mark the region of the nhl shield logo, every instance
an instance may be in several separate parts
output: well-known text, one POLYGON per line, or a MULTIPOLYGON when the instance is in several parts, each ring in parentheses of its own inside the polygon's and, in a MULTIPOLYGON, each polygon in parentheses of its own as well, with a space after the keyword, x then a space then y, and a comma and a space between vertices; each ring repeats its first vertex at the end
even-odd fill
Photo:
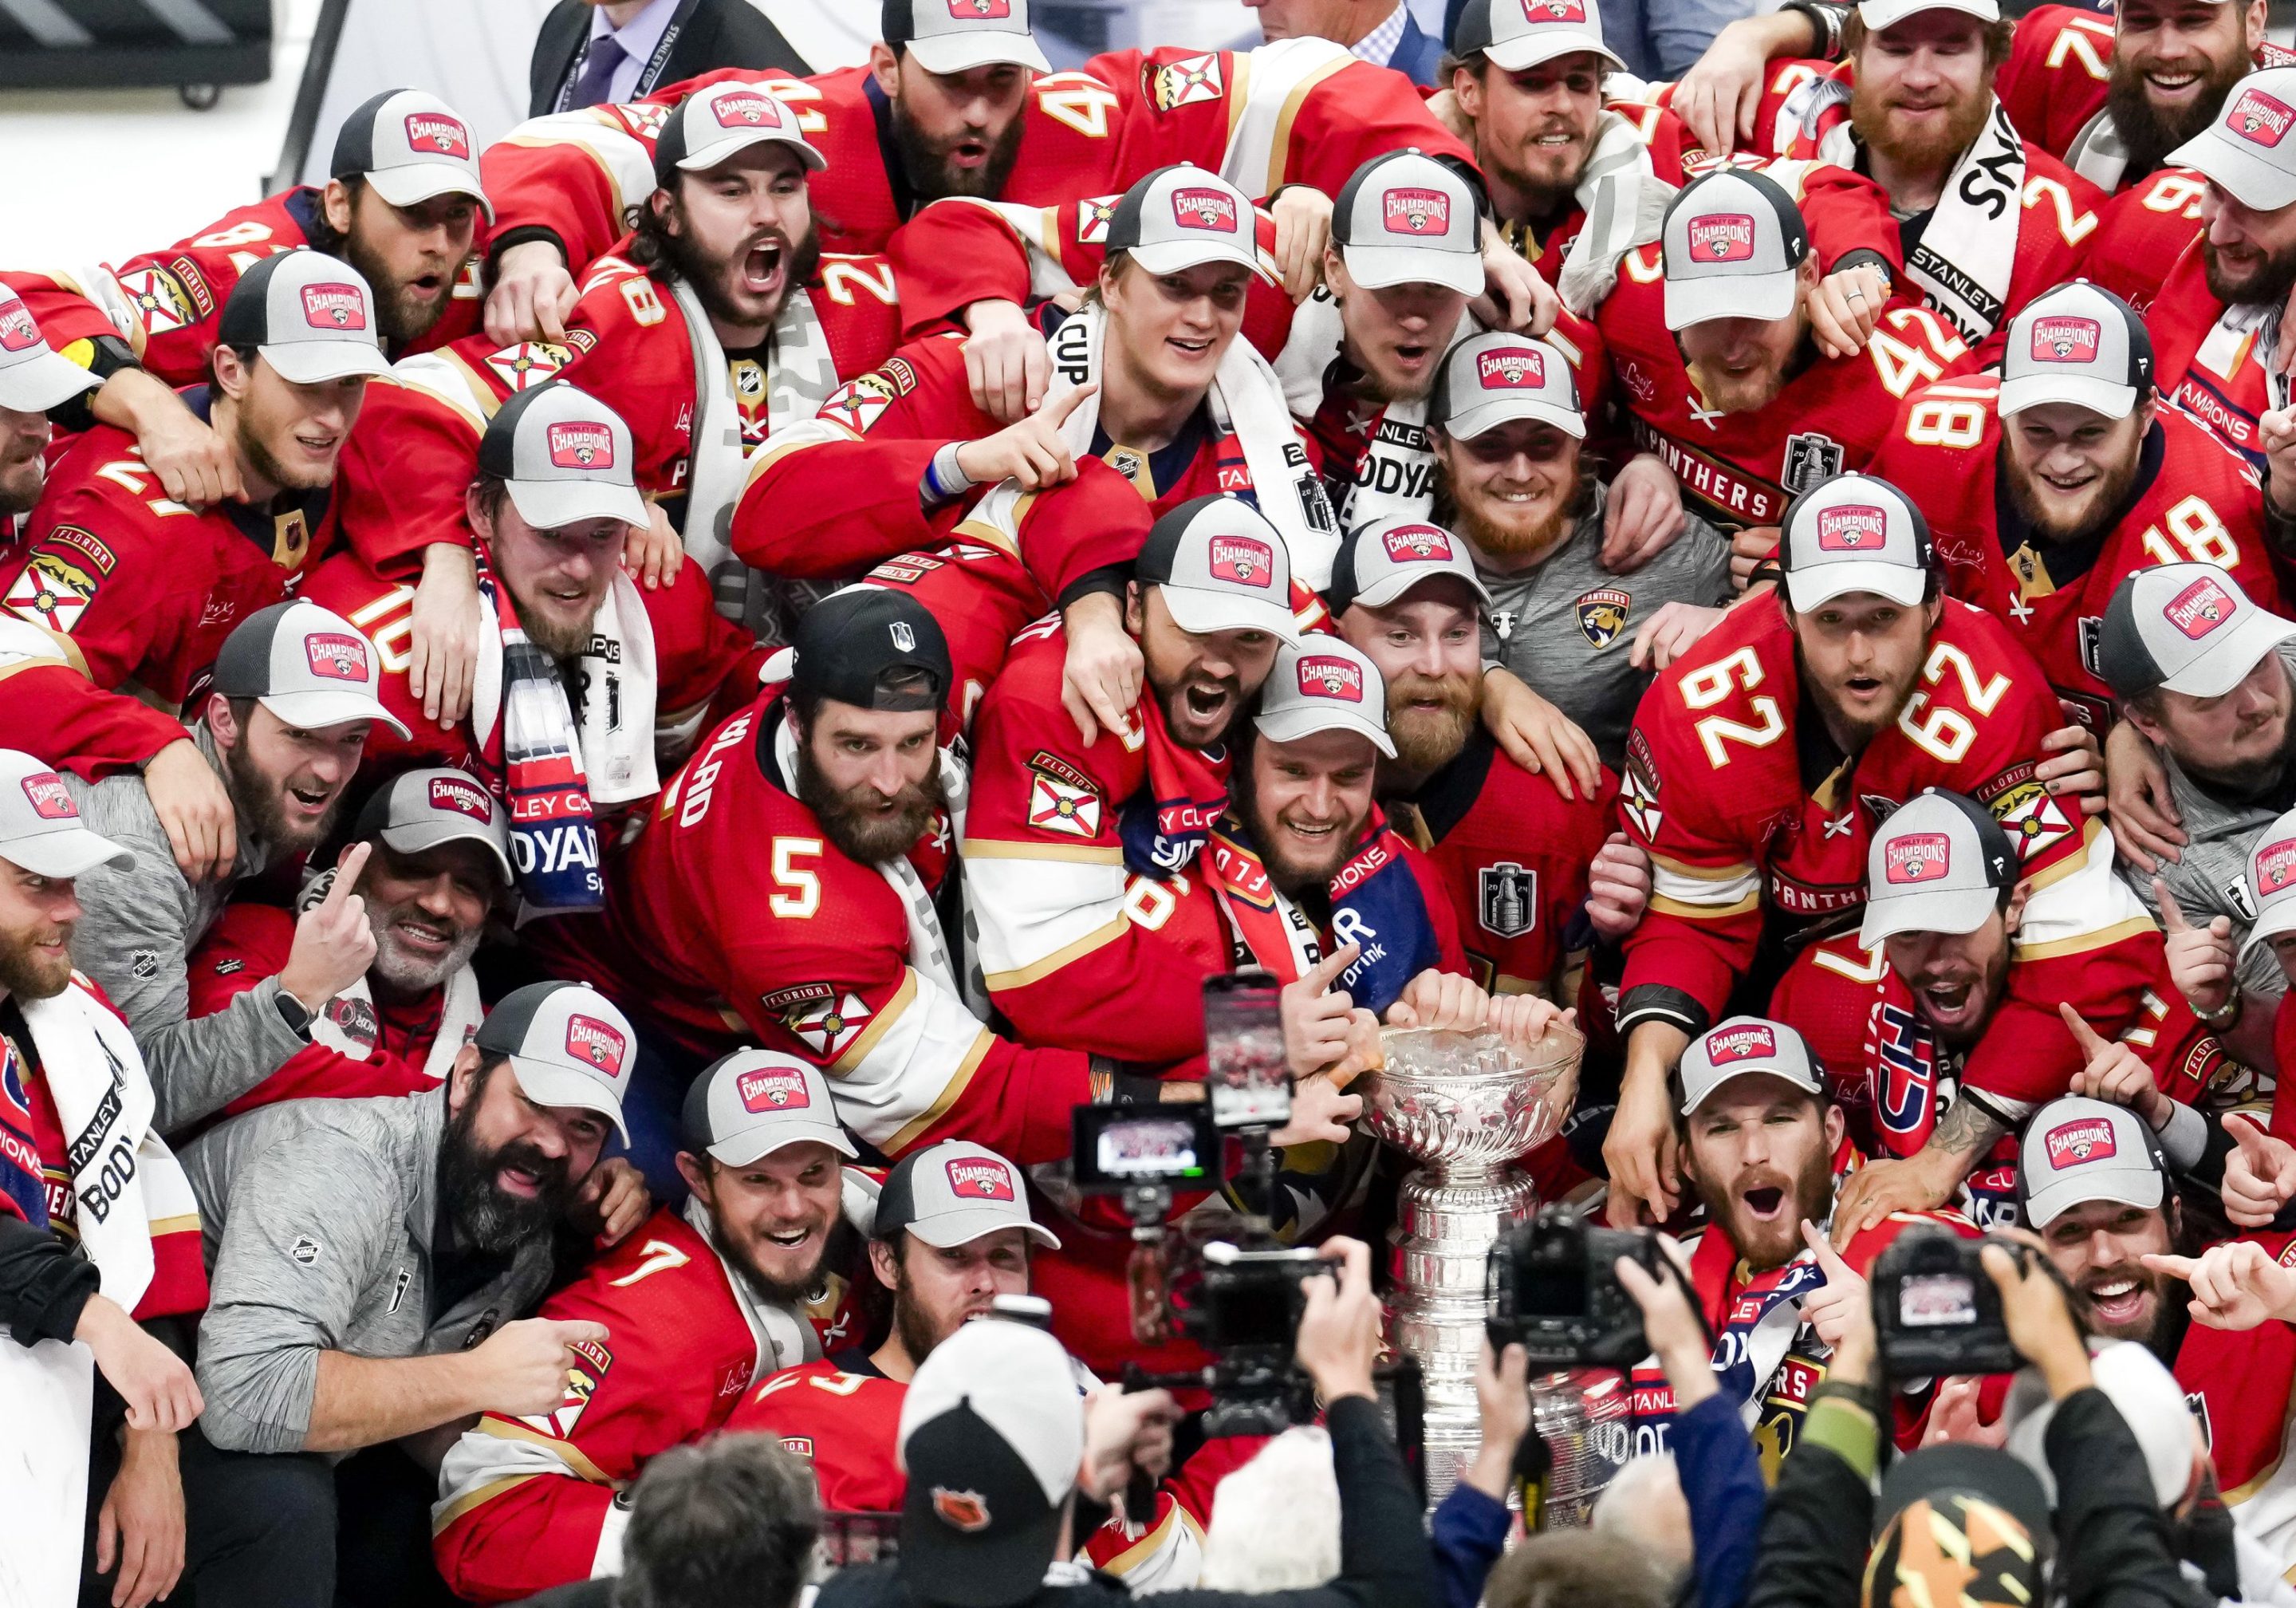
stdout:
POLYGON ((1478 870, 1479 925, 1501 939, 1515 939, 1533 930, 1537 915, 1537 871, 1513 861, 1502 861, 1478 870))
POLYGON ((1829 437, 1817 432, 1797 432, 1788 436, 1783 458, 1782 481, 1785 489, 1794 494, 1808 490, 1843 472, 1845 460, 1843 446, 1829 437))
POLYGON ((1595 649, 1606 648, 1621 635, 1633 604, 1630 594, 1617 588, 1598 588, 1578 596, 1573 608, 1582 634, 1595 649))

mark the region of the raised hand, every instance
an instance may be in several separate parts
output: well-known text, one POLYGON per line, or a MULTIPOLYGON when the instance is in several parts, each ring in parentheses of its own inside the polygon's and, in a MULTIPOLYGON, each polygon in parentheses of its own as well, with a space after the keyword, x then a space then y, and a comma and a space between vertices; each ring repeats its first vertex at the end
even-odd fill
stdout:
POLYGON ((2296 1191, 2296 1149, 2246 1116, 2232 1112, 2223 1118, 2224 1129, 2235 1141, 2236 1149, 2226 1156, 2221 1195, 2228 1220, 2245 1229, 2268 1227, 2296 1191))
POLYGON ((2296 1271, 2284 1267, 2254 1241, 2238 1240, 2211 1245, 2198 1258, 2147 1253, 2141 1259, 2150 1268, 2185 1280, 2192 1294, 2187 1307, 2193 1318, 2210 1327, 2234 1331, 2255 1328, 2269 1319, 2287 1320, 2296 1310, 2296 1271))
POLYGON ((975 485, 995 485, 1010 478, 1023 491, 1036 491, 1070 481, 1076 478, 1075 451, 1062 436, 1062 426, 1079 405, 1099 389, 1096 382, 1075 387, 1033 414, 989 436, 962 445, 956 455, 957 468, 975 485))
POLYGON ((351 892, 371 852, 371 844, 362 841, 343 851, 325 895, 297 919, 287 964, 280 974, 280 989, 316 1015, 328 1001, 364 976, 376 952, 376 941, 361 897, 351 892))
POLYGON ((2158 1089, 2151 1069, 2125 1041, 2108 1041, 2094 1031, 2070 1002, 2060 1001, 2060 1015, 2084 1055, 2084 1065, 2070 1085, 2073 1093, 2128 1107, 2156 1130, 2166 1125, 2171 1113, 2172 1102, 2158 1089))
POLYGON ((2151 882, 2160 907, 2169 976, 2195 1013, 2206 1018, 2224 1011, 2236 988, 2235 958, 2229 918, 2218 914, 2204 926, 2194 926, 2188 920, 2166 882, 2156 875, 2151 882))
POLYGON ((1870 1321, 1868 1280, 1850 1268, 1815 1224, 1805 1218, 1800 1226, 1803 1240, 1827 1278, 1824 1285, 1801 1299, 1801 1317, 1813 1326, 1819 1339, 1830 1348, 1838 1345, 1854 1324, 1870 1321))
POLYGON ((1340 948, 1283 989, 1278 1000, 1287 1064, 1295 1079, 1306 1078, 1342 1060, 1349 1054, 1353 1002, 1347 992, 1330 985, 1360 956, 1360 947, 1351 943, 1340 948))
POLYGON ((569 1372, 578 1359, 572 1347, 578 1342, 602 1343, 609 1338, 607 1326, 594 1322, 529 1318, 506 1324, 470 1354, 472 1363, 480 1370, 480 1397, 488 1410, 508 1416, 529 1416, 554 1411, 564 1400, 569 1372))

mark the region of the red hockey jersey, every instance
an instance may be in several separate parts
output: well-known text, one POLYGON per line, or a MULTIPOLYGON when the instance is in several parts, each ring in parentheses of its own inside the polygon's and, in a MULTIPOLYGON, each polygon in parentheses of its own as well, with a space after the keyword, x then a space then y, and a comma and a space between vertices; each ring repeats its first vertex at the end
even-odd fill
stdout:
POLYGON ((2156 382, 2162 397, 2202 423, 2262 473, 2266 464, 2257 421, 2272 406, 2270 378, 2254 345, 2267 308, 2226 307, 2208 288, 2202 240, 2196 236, 2177 258, 2145 316, 2155 353, 2156 382))
MULTIPOLYGON (((2234 1332, 2194 1324, 2187 1331, 2173 1367, 2208 1444, 2224 1499, 2244 1531, 2284 1560, 2296 1542, 2296 1399, 2292 1399, 2291 1382, 2296 1382, 2296 1326, 2269 1319, 2253 1329, 2234 1332)), ((2267 1231, 2241 1236, 2259 1243, 2284 1267, 2296 1267, 2296 1235, 2267 1231)))
POLYGON ((2099 224, 2083 264, 2084 275, 2125 299, 2141 316, 2146 315, 2181 255, 2196 242, 2202 233, 2200 202, 2207 189, 2207 180, 2191 169, 2162 169, 2114 194, 2098 212, 2099 224))

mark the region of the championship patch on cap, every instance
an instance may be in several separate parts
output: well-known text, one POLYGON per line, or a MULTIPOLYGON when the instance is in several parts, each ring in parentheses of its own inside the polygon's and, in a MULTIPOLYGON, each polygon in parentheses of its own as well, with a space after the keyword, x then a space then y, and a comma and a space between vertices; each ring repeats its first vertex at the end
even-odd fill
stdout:
POLYGON ((1015 1201, 1016 1195, 1010 1170, 999 1162, 973 1157, 957 1157, 944 1164, 951 1193, 960 1199, 1015 1201))
POLYGON ((21 300, 11 298, 0 309, 0 350, 17 351, 28 349, 41 343, 42 337, 30 310, 21 300))
POLYGON ((620 1077, 628 1048, 625 1036, 611 1025, 589 1016, 573 1014, 568 1020, 564 1048, 577 1059, 586 1060, 611 1077, 620 1077))
POLYGON ((43 772, 23 777, 21 787, 36 815, 45 820, 73 820, 78 818, 78 813, 65 784, 54 772, 43 772))
POLYGON ((2296 839, 2285 839, 2266 846, 2258 852, 2256 862, 2257 890, 2259 897, 2268 897, 2296 884, 2296 839))
POLYGON ((356 286, 340 283, 323 283, 302 287, 300 294, 307 324, 317 329, 363 330, 367 326, 365 301, 356 286))
POLYGON ((1775 1034, 1770 1026, 1759 1024, 1748 1024, 1710 1035, 1705 1043, 1709 1061, 1718 1065, 1759 1057, 1775 1056, 1778 1050, 1775 1034))
POLYGON ((2056 363, 2088 363, 2096 357, 2101 339, 2101 325, 2095 319, 2069 316, 2051 316, 2036 320, 2030 336, 2030 357, 2033 361, 2056 363))
POLYGON ((1886 542, 1886 515, 1882 508, 1868 505, 1854 505, 1822 509, 1816 514, 1819 551, 1870 551, 1881 548, 1886 542))
POLYGON ((802 1074, 794 1068, 768 1066, 744 1072, 738 1078, 737 1089, 744 1109, 753 1113, 810 1108, 810 1097, 802 1074))
POLYGON ((1923 882, 1945 876, 1950 867, 1950 843, 1946 833, 1910 833, 1887 842, 1885 852, 1887 882, 1893 885, 1923 882))
POLYGON ((1234 197, 1223 191, 1200 185, 1176 189, 1171 199, 1176 222, 1181 227, 1231 234, 1238 232, 1238 217, 1234 197))
POLYGON ((1360 668, 1350 660, 1334 654, 1303 655, 1297 662, 1298 688, 1302 695, 1361 702, 1364 695, 1360 668))
POLYGON ((980 20, 1005 20, 1011 16, 1010 0, 947 0, 948 12, 953 19, 966 21, 980 20))
POLYGON ((1754 256, 1754 218, 1749 214, 1714 214, 1688 220, 1688 244, 1693 259, 1704 262, 1722 262, 1749 260, 1754 256))
POLYGON ((2272 95, 2252 87, 2244 91, 2226 116, 2226 127, 2242 138, 2267 148, 2277 147, 2296 119, 2296 110, 2272 95))
POLYGON ((2213 578, 2203 575, 2183 588, 2164 608, 2164 617, 2191 639, 2199 640, 2230 620, 2236 606, 2229 594, 2213 578))
POLYGON ((367 644, 364 638, 351 633, 319 632, 305 637, 307 661, 311 674, 327 679, 364 682, 368 678, 367 644))
POLYGON ((423 111, 411 114, 405 119, 405 132, 409 145, 419 151, 429 151, 460 160, 467 160, 470 156, 470 143, 466 127, 456 119, 438 112, 423 111))
MULTIPOLYGON (((978 1492, 969 1490, 955 1491, 937 1485, 931 1489, 933 1512, 943 1522, 967 1534, 988 1528, 990 1517, 986 1499, 978 1492)), ((950 0, 953 6, 961 0, 950 0)))
POLYGON ((2045 1136, 2045 1145, 2050 1166, 2059 1169, 2113 1157, 2118 1150, 2112 1123, 2101 1118, 2070 1121, 2049 1130, 2045 1136))
POLYGON ((1525 21, 1535 23, 1583 23, 1587 20, 1583 0, 1521 0, 1525 21))
POLYGON ((554 423, 548 425, 546 436, 549 460, 554 467, 581 470, 612 469, 615 462, 611 428, 603 423, 575 421, 554 423))
POLYGON ((451 776, 434 776, 428 783, 428 803, 431 808, 453 811, 485 823, 492 819, 491 798, 482 788, 471 782, 451 776))
POLYGON ((1274 551, 1267 542, 1249 537, 1216 537, 1210 544, 1210 573, 1213 578, 1263 588, 1270 587, 1274 566, 1274 551))
POLYGON ((1448 532, 1431 525, 1404 525, 1382 532, 1382 543, 1390 560, 1398 563, 1430 561, 1450 562, 1455 554, 1448 532))
POLYGON ((1401 187, 1388 190, 1383 196, 1383 225, 1387 233, 1410 235, 1439 234, 1448 231, 1450 197, 1437 189, 1412 187, 1401 187))
POLYGON ((1536 349, 1521 349, 1496 350, 1480 354, 1478 358, 1478 380, 1481 390, 1537 389, 1544 384, 1544 356, 1536 349))
POLYGON ((778 122, 779 119, 769 97, 760 92, 741 89, 720 95, 711 103, 712 114, 719 127, 731 128, 753 127, 778 122))

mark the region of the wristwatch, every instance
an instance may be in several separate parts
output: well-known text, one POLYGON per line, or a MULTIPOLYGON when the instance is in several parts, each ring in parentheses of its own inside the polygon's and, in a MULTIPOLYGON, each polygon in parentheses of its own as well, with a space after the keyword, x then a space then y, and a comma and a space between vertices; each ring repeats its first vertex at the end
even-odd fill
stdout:
POLYGON ((283 988, 275 994, 275 1002, 279 1014, 287 1026, 299 1036, 308 1040, 314 1013, 298 999, 283 988))

